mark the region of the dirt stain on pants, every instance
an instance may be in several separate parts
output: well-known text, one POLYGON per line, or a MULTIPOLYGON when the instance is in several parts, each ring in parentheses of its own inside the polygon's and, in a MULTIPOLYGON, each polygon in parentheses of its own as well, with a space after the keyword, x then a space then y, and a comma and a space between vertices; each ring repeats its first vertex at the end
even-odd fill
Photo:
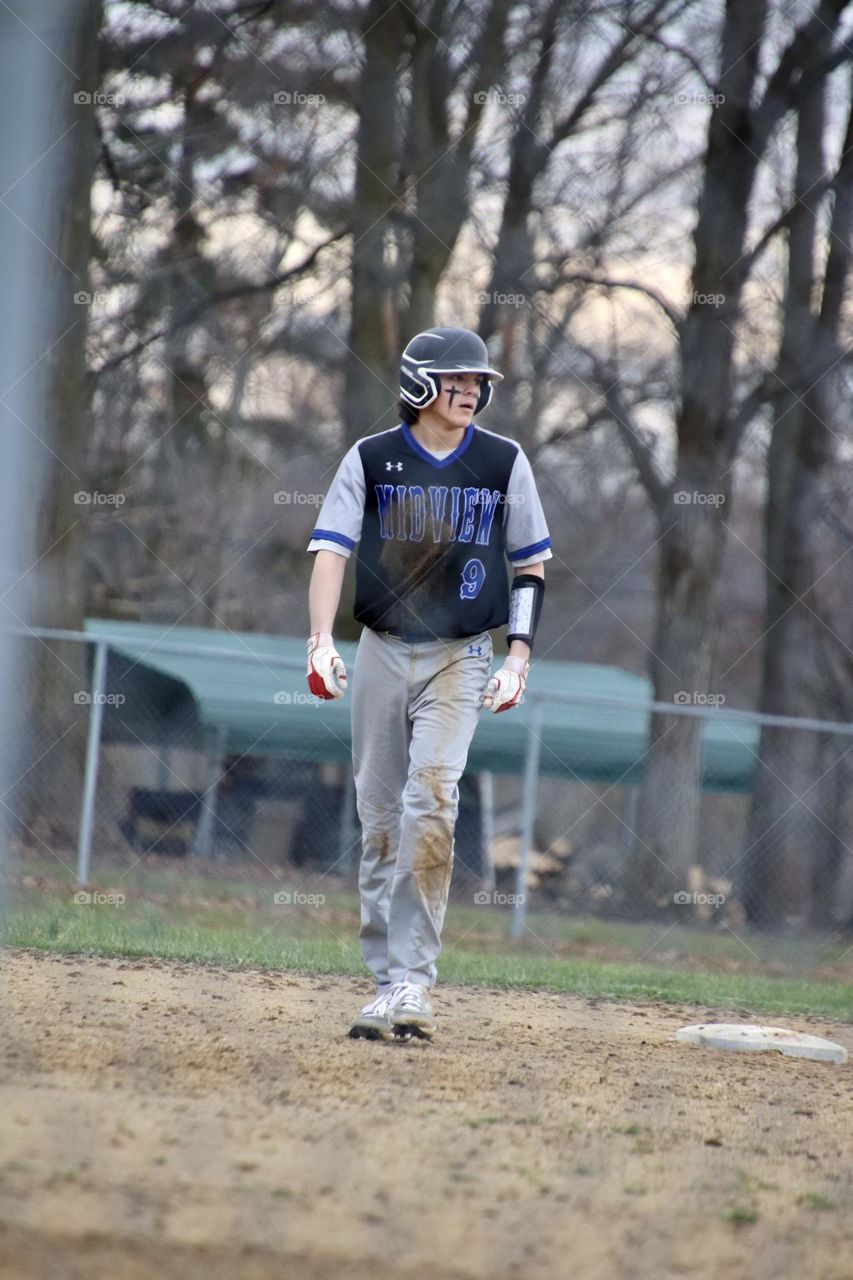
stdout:
POLYGON ((422 784, 430 793, 434 806, 434 811, 422 820, 423 831, 416 844, 412 865, 412 871, 428 906, 433 908, 446 899, 453 862, 454 834, 457 806, 448 791, 448 781, 451 791, 456 789, 456 780, 448 780, 443 769, 438 766, 427 766, 421 772, 422 784))
POLYGON ((405 980, 433 985, 454 860, 454 833, 459 801, 458 783, 466 764, 469 745, 479 720, 481 696, 490 672, 492 645, 488 632, 464 640, 409 643, 365 629, 361 636, 353 677, 352 727, 356 790, 364 844, 359 876, 362 921, 360 935, 365 960, 380 985, 405 980))

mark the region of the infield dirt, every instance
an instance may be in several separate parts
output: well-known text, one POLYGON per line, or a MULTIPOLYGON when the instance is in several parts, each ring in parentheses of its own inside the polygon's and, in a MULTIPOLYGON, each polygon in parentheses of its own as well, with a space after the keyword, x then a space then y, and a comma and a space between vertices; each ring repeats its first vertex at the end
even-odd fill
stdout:
MULTIPOLYGON (((161 961, 104 959, 16 950, 4 955, 2 1001, 5 1060, 0 1115, 0 1277, 9 1280, 287 1280, 440 1280, 563 1280, 693 1277, 711 1280, 851 1280, 853 1269, 853 1068, 761 1055, 726 1054, 675 1043, 678 1026, 725 1015, 701 1006, 615 1004, 576 996, 439 987, 434 998, 440 1030, 433 1044, 349 1041, 348 1020, 370 993, 365 981, 224 969, 161 961)), ((767 1019, 840 1041, 853 1053, 853 1028, 826 1019, 767 1019)))

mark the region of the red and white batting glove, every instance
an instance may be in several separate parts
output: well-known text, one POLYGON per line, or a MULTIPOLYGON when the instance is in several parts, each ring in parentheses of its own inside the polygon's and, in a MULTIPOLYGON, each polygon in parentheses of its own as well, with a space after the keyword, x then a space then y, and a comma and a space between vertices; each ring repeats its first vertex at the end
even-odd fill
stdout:
POLYGON ((483 708, 496 713, 508 710, 517 705, 524 692, 529 665, 529 659, 508 655, 501 669, 491 676, 484 693, 482 703, 483 708))
POLYGON ((344 663, 337 651, 331 633, 315 633, 307 642, 308 657, 307 672, 307 681, 310 692, 321 699, 329 700, 343 698, 347 684, 347 676, 344 663))

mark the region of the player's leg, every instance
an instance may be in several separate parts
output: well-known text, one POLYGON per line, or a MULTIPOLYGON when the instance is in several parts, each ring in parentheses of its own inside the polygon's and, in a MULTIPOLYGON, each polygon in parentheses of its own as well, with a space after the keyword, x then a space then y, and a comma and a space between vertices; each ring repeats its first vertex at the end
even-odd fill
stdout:
MULTIPOLYGON (((402 805, 401 796, 405 785, 411 727, 407 711, 407 681, 410 663, 410 647, 401 641, 379 635, 365 627, 359 642, 352 684, 352 736, 357 808, 362 829, 362 853, 359 868, 361 916, 360 940, 365 961, 376 980, 378 998, 390 987, 387 956, 387 939, 391 882, 399 844, 402 805)), ((382 1033, 387 1027, 381 999, 367 1005, 353 1025, 352 1034, 382 1033)))
POLYGON ((481 697, 490 673, 491 641, 487 633, 470 642, 416 646, 416 679, 409 711, 413 723, 407 779, 404 790, 399 850, 392 885, 388 942, 389 975, 392 982, 410 988, 394 1006, 391 1016, 393 1024, 429 1034, 434 1024, 426 993, 434 983, 454 858, 454 832, 458 808, 458 782, 466 763, 469 746, 478 722, 481 697))

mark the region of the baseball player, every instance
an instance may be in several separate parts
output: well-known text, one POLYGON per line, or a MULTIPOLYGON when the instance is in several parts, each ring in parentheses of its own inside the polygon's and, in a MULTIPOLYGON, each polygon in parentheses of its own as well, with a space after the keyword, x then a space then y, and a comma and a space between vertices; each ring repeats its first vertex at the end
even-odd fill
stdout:
POLYGON ((476 333, 460 328, 434 328, 414 336, 403 353, 400 378, 401 426, 359 439, 344 456, 320 511, 308 548, 315 556, 309 591, 308 685, 319 698, 342 698, 348 677, 332 636, 347 557, 357 548, 355 619, 363 624, 355 662, 352 708, 352 739, 357 808, 362 828, 362 854, 359 872, 362 951, 378 990, 350 1027, 351 1037, 432 1036, 436 1025, 428 994, 435 982, 453 861, 458 786, 481 707, 497 714, 516 706, 523 692, 544 593, 544 561, 551 556, 549 535, 529 462, 516 441, 485 431, 471 420, 489 405, 493 384, 503 376, 490 366, 486 345, 476 333), (508 624, 509 652, 493 675, 491 630, 508 624))

